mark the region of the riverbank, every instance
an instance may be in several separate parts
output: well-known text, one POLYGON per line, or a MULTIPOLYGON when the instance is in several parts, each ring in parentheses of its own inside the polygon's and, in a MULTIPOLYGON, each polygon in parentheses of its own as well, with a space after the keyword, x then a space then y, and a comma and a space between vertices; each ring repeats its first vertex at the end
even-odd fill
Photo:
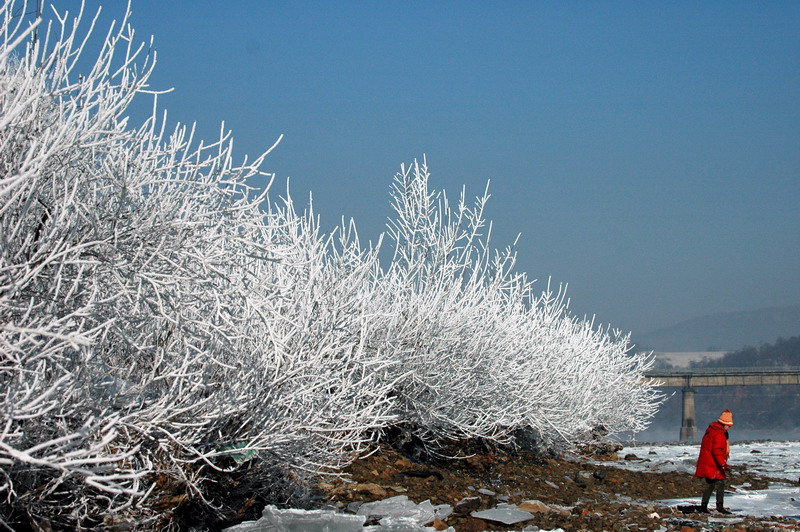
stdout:
MULTIPOLYGON (((493 452, 447 462, 417 463, 387 447, 381 447, 375 454, 353 463, 347 471, 351 479, 319 484, 318 488, 326 503, 344 510, 354 502, 367 502, 403 494, 416 503, 429 499, 433 505, 443 504, 456 505, 465 498, 478 498, 479 504, 464 515, 453 515, 444 522, 458 531, 501 530, 520 530, 533 525, 545 530, 559 528, 566 530, 677 530, 701 526, 720 528, 720 524, 748 530, 797 529, 797 520, 778 517, 755 517, 739 515, 726 521, 721 515, 685 514, 675 506, 665 506, 658 501, 699 497, 703 481, 683 472, 630 470, 614 466, 617 461, 630 462, 654 458, 612 454, 605 456, 542 456, 527 452, 493 452), (550 509, 534 513, 534 519, 510 526, 472 517, 471 512, 496 507, 498 503, 519 504, 536 499, 550 509)), ((740 466, 734 468, 729 483, 730 489, 765 490, 773 480, 740 466)))
MULTIPOLYGON (((798 520, 785 516, 701 514, 673 501, 698 501, 703 481, 680 469, 682 464, 666 451, 663 457, 645 447, 624 450, 617 447, 600 454, 544 455, 526 451, 485 450, 456 460, 415 460, 387 446, 381 446, 371 455, 355 461, 346 471, 348 478, 320 482, 315 487, 316 506, 353 514, 364 503, 402 496, 417 504, 427 500, 433 505, 448 505, 454 510, 445 518, 428 525, 460 532, 474 532, 486 530, 602 530, 616 531, 631 530, 746 530, 750 531, 799 530, 798 520), (532 518, 511 525, 479 517, 488 515, 478 512, 509 505, 529 511, 532 518)), ((787 485, 791 481, 766 476, 754 470, 747 463, 735 466, 728 481, 729 498, 741 493, 760 493, 779 481, 787 485)))

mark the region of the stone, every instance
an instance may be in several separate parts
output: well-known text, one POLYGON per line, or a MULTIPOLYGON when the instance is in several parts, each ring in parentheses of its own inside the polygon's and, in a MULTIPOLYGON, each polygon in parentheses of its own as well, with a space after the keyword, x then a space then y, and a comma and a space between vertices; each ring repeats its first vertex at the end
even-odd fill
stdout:
POLYGON ((676 518, 668 518, 663 521, 668 525, 677 528, 681 530, 687 528, 691 530, 696 528, 700 529, 705 527, 706 523, 702 521, 695 520, 682 518, 676 518))
POLYGON ((481 506, 481 501, 480 497, 468 497, 460 500, 453 508, 453 514, 458 515, 466 515, 473 511, 477 510, 481 506))
POLYGON ((433 478, 439 480, 443 480, 443 475, 440 473, 435 471, 423 469, 416 469, 414 470, 402 471, 401 474, 405 476, 415 477, 420 478, 424 478, 429 480, 433 478))
POLYGON ((623 448, 621 443, 608 440, 605 440, 600 437, 596 437, 591 440, 579 444, 578 449, 580 453, 585 456, 590 456, 599 460, 606 460, 623 448))
POLYGON ((581 479, 586 482, 587 481, 591 481, 592 478, 594 478, 594 473, 591 471, 580 471, 575 473, 575 478, 576 480, 580 478, 581 479))
POLYGON ((364 493, 368 493, 380 499, 387 497, 388 493, 386 489, 377 484, 373 483, 365 483, 361 484, 358 483, 354 484, 347 484, 342 486, 347 487, 348 491, 355 492, 364 493))
POLYGON ((444 531, 448 529, 449 527, 446 523, 438 519, 434 519, 433 524, 431 525, 435 530, 440 531, 444 531))
POLYGON ((551 507, 540 501, 535 499, 533 500, 528 500, 521 502, 517 504, 518 509, 531 513, 549 513, 553 511, 551 507))

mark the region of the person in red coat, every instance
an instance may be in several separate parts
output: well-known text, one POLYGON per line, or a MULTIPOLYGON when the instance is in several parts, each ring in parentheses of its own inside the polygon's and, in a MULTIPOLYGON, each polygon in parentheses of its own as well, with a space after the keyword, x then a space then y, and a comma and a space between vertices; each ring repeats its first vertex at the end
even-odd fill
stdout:
POLYGON ((726 472, 731 470, 727 462, 730 454, 729 437, 728 430, 733 424, 731 410, 724 410, 716 422, 710 423, 702 439, 699 457, 697 463, 695 477, 705 478, 706 484, 701 500, 700 512, 709 513, 708 505, 712 492, 716 491, 716 508, 718 512, 725 514, 731 514, 723 507, 726 472))

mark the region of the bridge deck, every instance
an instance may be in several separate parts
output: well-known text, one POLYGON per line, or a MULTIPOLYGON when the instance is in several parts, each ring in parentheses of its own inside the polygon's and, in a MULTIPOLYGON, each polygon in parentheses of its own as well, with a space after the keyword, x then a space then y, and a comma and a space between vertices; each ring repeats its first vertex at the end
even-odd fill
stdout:
POLYGON ((653 370, 645 373, 644 376, 659 382, 661 386, 680 386, 684 387, 707 386, 773 385, 800 385, 800 367, 752 367, 748 368, 704 368, 680 370, 653 370))

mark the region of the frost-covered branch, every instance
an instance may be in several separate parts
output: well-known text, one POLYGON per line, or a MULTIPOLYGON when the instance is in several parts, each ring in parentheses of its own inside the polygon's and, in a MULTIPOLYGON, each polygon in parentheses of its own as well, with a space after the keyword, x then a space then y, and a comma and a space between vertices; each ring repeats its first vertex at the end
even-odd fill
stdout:
POLYGON ((490 224, 483 219, 488 191, 469 207, 463 190, 456 208, 451 208, 445 195, 428 188, 429 173, 424 160, 402 168, 395 178, 393 194, 395 217, 388 226, 395 258, 381 280, 387 301, 396 308, 402 318, 390 322, 399 372, 406 376, 398 383, 398 416, 411 433, 431 445, 474 437, 506 443, 516 429, 532 430, 546 444, 571 444, 600 424, 613 432, 643 429, 659 401, 659 395, 640 380, 649 363, 643 356, 629 353, 628 339, 615 331, 600 331, 591 323, 569 315, 562 293, 553 294, 549 287, 538 297, 524 274, 514 272, 515 256, 511 248, 493 253, 490 243, 490 224))

